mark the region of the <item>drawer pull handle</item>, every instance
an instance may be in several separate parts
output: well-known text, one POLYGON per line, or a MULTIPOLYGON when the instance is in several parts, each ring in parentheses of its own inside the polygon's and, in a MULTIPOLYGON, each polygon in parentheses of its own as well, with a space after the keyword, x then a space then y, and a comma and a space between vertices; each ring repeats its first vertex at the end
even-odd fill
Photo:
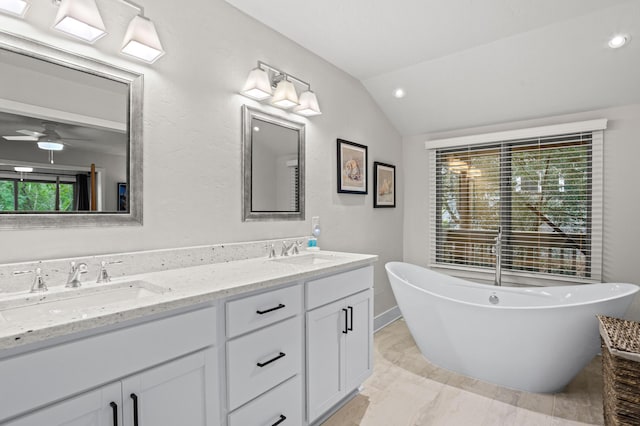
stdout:
POLYGON ((261 315, 278 310, 286 307, 285 306, 284 304, 280 304, 277 306, 266 310, 260 311, 262 310, 257 310, 256 313, 260 315, 261 315))
POLYGON ((133 401, 133 422, 134 426, 138 426, 138 398, 136 394, 131 392, 130 396, 133 401))
POLYGON ((272 426, 276 426, 282 423, 286 420, 286 416, 285 416, 281 414, 279 418, 272 426))
POLYGON ((345 321, 344 326, 344 330, 342 330, 343 335, 344 334, 348 334, 348 317, 347 313, 348 313, 347 309, 343 308, 342 311, 344 312, 345 316, 344 315, 345 321))
POLYGON ((352 306, 348 306, 348 308, 350 315, 350 326, 348 327, 348 331, 353 331, 353 310, 354 310, 352 306))
POLYGON ((281 351, 277 356, 263 363, 258 362, 257 365, 257 366, 262 368, 263 367, 278 360, 278 359, 282 358, 287 355, 281 351))
POLYGON ((110 402, 110 405, 112 409, 113 415, 113 426, 118 426, 118 407, 116 403, 114 402, 110 402))

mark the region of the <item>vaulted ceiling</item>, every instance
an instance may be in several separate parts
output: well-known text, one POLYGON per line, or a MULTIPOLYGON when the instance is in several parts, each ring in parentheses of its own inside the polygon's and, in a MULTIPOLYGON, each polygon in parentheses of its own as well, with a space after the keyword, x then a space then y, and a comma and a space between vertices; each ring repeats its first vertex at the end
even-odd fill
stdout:
POLYGON ((325 0, 317 2, 302 2, 298 0, 225 0, 236 7, 359 79, 402 135, 410 135, 549 116, 640 102, 640 0, 405 0, 383 1, 359 0, 325 0), (609 38, 620 33, 631 35, 631 43, 619 49, 610 49, 607 45, 609 38), (407 95, 399 100, 392 95, 396 88, 403 88, 407 95))

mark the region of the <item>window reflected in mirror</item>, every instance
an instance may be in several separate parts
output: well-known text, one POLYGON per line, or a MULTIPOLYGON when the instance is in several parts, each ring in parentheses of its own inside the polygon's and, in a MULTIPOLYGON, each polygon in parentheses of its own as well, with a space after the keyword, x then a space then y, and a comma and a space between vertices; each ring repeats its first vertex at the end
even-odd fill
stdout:
POLYGON ((0 76, 3 82, 0 86, 0 204, 1 226, 5 228, 75 226, 94 226, 100 224, 140 224, 142 217, 142 141, 141 136, 142 76, 137 74, 39 43, 6 34, 0 34, 0 76))

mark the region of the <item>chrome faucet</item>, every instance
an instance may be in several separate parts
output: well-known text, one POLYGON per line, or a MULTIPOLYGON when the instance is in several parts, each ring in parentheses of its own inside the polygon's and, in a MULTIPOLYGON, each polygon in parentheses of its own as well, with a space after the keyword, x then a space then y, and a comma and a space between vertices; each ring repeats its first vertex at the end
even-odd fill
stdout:
POLYGON ((81 286, 80 277, 83 274, 87 273, 88 269, 87 264, 85 263, 76 264, 76 262, 71 262, 70 269, 67 280, 66 287, 71 288, 76 288, 81 286))
POLYGON ((42 276, 42 268, 38 267, 33 270, 21 271, 14 271, 12 275, 21 275, 34 272, 34 280, 30 290, 31 293, 39 292, 43 292, 48 290, 44 279, 42 276))
POLYGON ((111 281, 111 277, 107 269, 107 265, 119 264, 124 263, 120 260, 116 261, 113 261, 109 262, 105 261, 101 261, 101 264, 100 269, 98 275, 96 279, 96 283, 106 283, 111 281))
POLYGON ((281 256, 287 256, 292 255, 299 254, 299 250, 302 244, 302 242, 301 241, 297 241, 293 242, 290 244, 287 243, 287 241, 283 241, 282 244, 281 256))
POLYGON ((498 234, 495 240, 494 252, 496 257, 496 262, 494 284, 496 286, 501 286, 501 266, 502 244, 502 226, 498 226, 498 234))
POLYGON ((290 246, 287 242, 288 241, 282 241, 282 245, 281 256, 288 256, 291 249, 291 248, 296 244, 292 242, 290 246))

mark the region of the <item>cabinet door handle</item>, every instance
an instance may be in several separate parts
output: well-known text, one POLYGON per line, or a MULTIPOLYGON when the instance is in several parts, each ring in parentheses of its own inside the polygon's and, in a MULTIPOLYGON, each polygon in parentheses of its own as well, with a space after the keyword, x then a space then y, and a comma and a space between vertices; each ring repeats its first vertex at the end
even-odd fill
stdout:
POLYGON ((286 307, 285 306, 284 304, 279 304, 278 306, 265 310, 257 310, 256 313, 260 315, 261 315, 278 310, 286 307))
POLYGON ((134 426, 138 426, 138 418, 139 420, 138 413, 138 398, 136 394, 131 392, 130 396, 133 401, 133 416, 134 426))
POLYGON ((282 352, 280 352, 277 356, 263 363, 258 362, 257 365, 257 366, 262 368, 263 367, 278 360, 278 359, 283 358, 286 354, 282 352))
POLYGON ((113 402, 110 402, 110 405, 112 409, 113 417, 113 426, 118 426, 118 408, 117 403, 113 402))
POLYGON ((348 331, 353 331, 353 310, 354 310, 352 306, 348 306, 349 313, 350 319, 350 326, 348 327, 348 331))
POLYGON ((347 334, 348 332, 348 313, 347 309, 343 308, 342 311, 344 312, 344 316, 345 320, 344 329, 342 332, 343 334, 347 334))
POLYGON ((276 426, 282 423, 286 420, 286 416, 285 416, 281 414, 279 418, 272 426, 276 426))

